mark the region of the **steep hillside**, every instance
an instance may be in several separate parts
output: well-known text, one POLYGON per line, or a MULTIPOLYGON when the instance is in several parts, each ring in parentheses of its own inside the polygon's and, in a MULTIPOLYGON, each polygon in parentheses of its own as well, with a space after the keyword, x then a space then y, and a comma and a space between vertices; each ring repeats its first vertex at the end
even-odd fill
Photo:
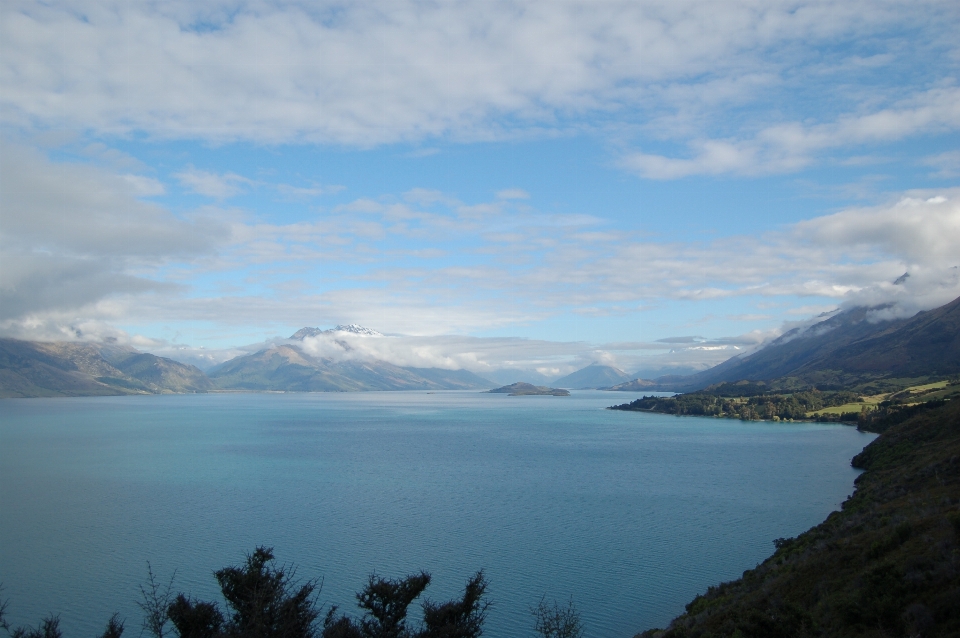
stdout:
POLYGON ((859 340, 837 349, 819 365, 818 369, 839 369, 851 372, 887 373, 905 377, 927 375, 947 376, 960 373, 960 298, 945 306, 919 314, 898 326, 894 325, 866 339, 859 340))
POLYGON ((680 391, 704 388, 713 384, 743 380, 767 381, 789 379, 822 387, 848 387, 875 379, 902 377, 945 376, 960 374, 960 298, 937 309, 920 313, 911 318, 888 321, 871 321, 870 308, 857 308, 842 312, 812 326, 791 330, 753 354, 733 358, 711 369, 672 382, 669 389, 680 391))
POLYGON ((686 606, 686 613, 674 620, 666 630, 647 630, 639 638, 735 637, 857 637, 910 636, 935 637, 960 635, 960 415, 960 401, 952 401, 889 428, 852 460, 854 465, 867 471, 856 480, 856 492, 821 524, 793 539, 777 539, 775 554, 740 579, 711 588, 686 606))
POLYGON ((63 342, 30 342, 11 339, 0 339, 0 397, 40 397, 207 392, 214 386, 198 368, 128 348, 98 344, 63 342))

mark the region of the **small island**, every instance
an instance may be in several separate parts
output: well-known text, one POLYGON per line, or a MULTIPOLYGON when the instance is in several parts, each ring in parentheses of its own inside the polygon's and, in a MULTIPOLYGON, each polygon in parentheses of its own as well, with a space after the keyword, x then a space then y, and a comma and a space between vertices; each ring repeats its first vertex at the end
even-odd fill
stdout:
POLYGON ((539 386, 535 386, 529 383, 522 382, 518 382, 513 384, 486 391, 488 393, 502 393, 511 396, 541 395, 556 396, 570 396, 569 390, 539 386))

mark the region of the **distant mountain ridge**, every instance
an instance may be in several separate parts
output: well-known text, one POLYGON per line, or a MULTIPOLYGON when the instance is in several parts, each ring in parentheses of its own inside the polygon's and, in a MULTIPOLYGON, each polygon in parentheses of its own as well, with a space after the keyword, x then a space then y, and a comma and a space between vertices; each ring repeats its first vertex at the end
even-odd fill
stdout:
MULTIPOLYGON (((445 390, 486 389, 498 385, 469 371, 398 366, 381 360, 339 360, 311 355, 296 344, 273 345, 253 354, 240 356, 211 368, 206 375, 196 367, 123 346, 104 344, 65 342, 45 343, 0 338, 0 398, 75 396, 205 392, 223 390, 309 392, 389 390, 445 390)), ((382 333, 353 324, 324 331, 315 328, 302 328, 289 341, 299 341, 323 333, 351 333, 367 337, 382 337, 382 333)))
POLYGON ((71 342, 30 342, 0 337, 0 398, 76 396, 107 396, 112 395, 208 392, 216 388, 208 377, 196 367, 122 346, 71 342))
MULTIPOLYGON (((217 365, 206 374, 192 366, 120 345, 67 342, 38 343, 0 337, 0 397, 76 396, 214 391, 218 389, 260 391, 335 391, 487 389, 499 385, 466 370, 404 367, 381 360, 338 359, 311 355, 301 344, 306 338, 329 333, 350 333, 366 337, 384 337, 380 332, 352 324, 325 330, 307 327, 296 331, 289 340, 217 365)), ((552 385, 632 391, 693 391, 717 384, 744 380, 815 386, 825 390, 896 377, 950 376, 960 374, 960 298, 943 306, 905 319, 871 321, 878 308, 852 308, 801 328, 795 328, 752 354, 734 357, 713 368, 691 375, 632 380, 617 368, 595 364, 555 381, 552 385)))
MULTIPOLYGON (((297 344, 288 343, 272 346, 252 354, 238 357, 210 369, 207 374, 220 387, 226 389, 256 391, 327 392, 388 390, 446 390, 491 388, 495 384, 466 370, 449 370, 437 368, 402 367, 377 359, 368 360, 352 359, 340 360, 310 354, 297 344)), ((290 341, 299 341, 322 334, 347 332, 370 337, 383 337, 380 332, 354 324, 323 331, 317 328, 301 328, 290 337, 290 341)))
POLYGON ((946 376, 960 374, 960 298, 943 306, 902 319, 871 321, 871 314, 884 308, 854 308, 841 312, 812 325, 792 329, 751 355, 734 357, 712 368, 696 374, 680 378, 631 381, 611 388, 616 390, 655 389, 678 391, 698 390, 715 384, 745 380, 770 382, 776 380, 812 385, 825 389, 848 386, 865 380, 901 377, 946 376))
POLYGON ((578 389, 592 389, 605 388, 620 383, 630 381, 630 376, 616 367, 594 363, 554 381, 553 385, 563 388, 578 389))

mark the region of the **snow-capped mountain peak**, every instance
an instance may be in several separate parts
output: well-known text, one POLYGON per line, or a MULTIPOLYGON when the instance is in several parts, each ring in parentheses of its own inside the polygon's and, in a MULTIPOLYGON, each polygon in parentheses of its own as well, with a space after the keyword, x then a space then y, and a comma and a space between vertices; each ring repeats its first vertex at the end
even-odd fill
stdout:
POLYGON ((381 332, 355 324, 350 324, 346 325, 338 325, 334 328, 323 332, 347 332, 360 335, 379 337, 383 336, 381 332))
POLYGON ((314 327, 304 327, 293 334, 290 338, 292 340, 303 340, 309 337, 316 337, 321 334, 326 334, 341 333, 345 332, 364 336, 383 337, 382 333, 356 324, 350 324, 348 325, 338 325, 334 328, 326 330, 322 330, 314 327))

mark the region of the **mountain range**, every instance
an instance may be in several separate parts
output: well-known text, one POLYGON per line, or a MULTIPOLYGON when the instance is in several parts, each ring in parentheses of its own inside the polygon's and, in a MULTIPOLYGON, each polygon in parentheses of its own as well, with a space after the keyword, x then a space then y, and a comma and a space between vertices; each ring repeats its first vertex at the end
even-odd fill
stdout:
POLYGON ((303 339, 329 333, 351 333, 368 337, 383 337, 376 331, 352 324, 328 330, 304 328, 292 335, 288 343, 270 346, 252 354, 237 357, 204 372, 193 366, 119 345, 69 342, 33 342, 0 338, 0 398, 75 396, 211 392, 220 390, 309 392, 330 391, 486 389, 498 385, 466 370, 402 367, 380 360, 338 360, 310 355, 302 346, 303 339))
MULTIPOLYGON (((382 360, 335 360, 331 358, 313 356, 296 344, 283 344, 268 348, 253 354, 238 357, 208 370, 208 375, 220 388, 237 390, 318 392, 337 391, 400 390, 441 390, 490 388, 497 385, 466 370, 448 370, 436 368, 400 367, 382 360)), ((310 333, 308 328, 293 334, 290 341, 299 340, 319 333, 310 333)))
MULTIPOLYGON (((383 338, 379 332, 353 324, 326 330, 303 328, 284 341, 233 359, 203 372, 196 367, 119 345, 66 342, 40 343, 0 338, 0 397, 103 395, 218 391, 300 391, 437 390, 487 389, 502 385, 465 370, 405 367, 377 359, 354 357, 349 345, 335 340, 344 350, 338 358, 315 355, 308 339, 331 333, 350 333, 367 338, 383 338)), ((762 381, 785 388, 811 386, 825 390, 900 378, 941 377, 960 374, 960 298, 946 305, 905 319, 877 320, 884 307, 855 308, 835 313, 791 330, 754 353, 734 357, 713 368, 692 375, 662 377, 652 380, 633 378, 613 366, 593 364, 552 382, 553 386, 576 389, 597 388, 626 391, 690 391, 741 380, 762 381)))
POLYGON ((811 325, 794 328, 752 354, 734 357, 706 371, 683 377, 659 378, 651 381, 639 379, 612 386, 613 390, 654 390, 691 391, 721 383, 745 380, 771 382, 784 386, 812 385, 824 390, 898 378, 939 377, 960 374, 960 297, 944 306, 901 319, 876 320, 885 307, 854 308, 833 314, 811 325))
POLYGON ((196 367, 122 346, 65 342, 41 343, 2 338, 0 342, 0 398, 25 397, 83 396, 206 392, 216 388, 210 379, 196 367))

